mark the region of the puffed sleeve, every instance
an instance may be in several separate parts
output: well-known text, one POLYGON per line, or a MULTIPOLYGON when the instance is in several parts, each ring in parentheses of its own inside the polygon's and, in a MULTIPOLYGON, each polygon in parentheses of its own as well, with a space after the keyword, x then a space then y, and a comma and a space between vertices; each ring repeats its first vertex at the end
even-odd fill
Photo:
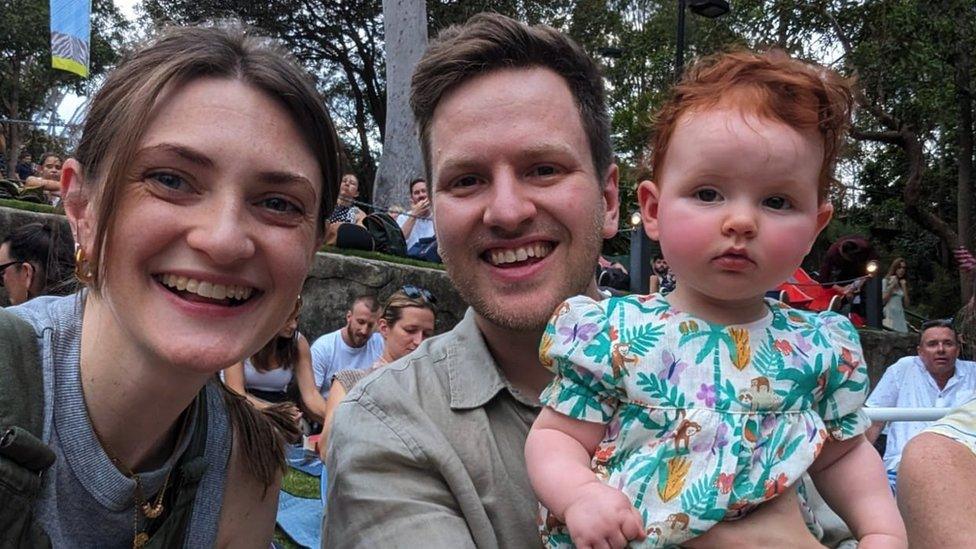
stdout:
POLYGON ((867 369, 857 330, 847 318, 832 312, 827 312, 819 315, 822 330, 831 346, 829 361, 825 363, 825 381, 822 396, 818 403, 819 413, 824 420, 828 431, 834 440, 846 440, 862 433, 870 426, 870 421, 862 409, 870 387, 867 369))
POLYGON ((624 396, 622 378, 624 363, 615 368, 612 347, 615 329, 611 324, 601 304, 585 296, 577 296, 566 301, 559 306, 545 329, 540 348, 540 359, 543 365, 554 373, 555 377, 540 397, 542 403, 563 414, 578 420, 603 423, 609 422, 617 406, 618 400, 624 396))

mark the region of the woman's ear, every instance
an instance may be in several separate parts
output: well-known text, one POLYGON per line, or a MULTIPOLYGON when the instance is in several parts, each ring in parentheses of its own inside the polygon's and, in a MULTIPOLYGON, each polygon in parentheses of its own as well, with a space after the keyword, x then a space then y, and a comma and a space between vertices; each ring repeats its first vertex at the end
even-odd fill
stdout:
POLYGON ((378 331, 385 340, 388 336, 390 331, 390 327, 385 318, 381 318, 377 321, 378 331))
POLYGON ((62 200, 72 231, 76 245, 85 247, 85 253, 91 254, 94 235, 94 221, 90 206, 88 189, 85 183, 81 165, 74 158, 68 158, 63 165, 61 175, 61 188, 62 200))
POLYGON ((660 195, 659 189, 655 183, 646 179, 640 183, 637 189, 639 208, 644 230, 648 237, 653 240, 659 240, 659 225, 658 214, 660 195))

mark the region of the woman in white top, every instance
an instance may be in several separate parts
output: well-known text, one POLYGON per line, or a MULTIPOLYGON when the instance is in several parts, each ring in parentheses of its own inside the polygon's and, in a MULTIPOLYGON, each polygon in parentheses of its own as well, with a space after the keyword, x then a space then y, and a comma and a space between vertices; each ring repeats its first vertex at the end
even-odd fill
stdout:
MULTIPOLYGON (((246 396, 249 402, 260 410, 277 403, 290 402, 301 405, 302 410, 314 421, 320 423, 325 414, 325 401, 315 386, 309 343, 305 337, 297 331, 299 314, 302 302, 299 296, 292 313, 280 331, 256 353, 244 361, 227 368, 224 372, 224 381, 227 386, 238 393, 246 396), (289 386, 297 386, 301 402, 294 402, 293 394, 289 390, 289 386)), ((293 414, 297 417, 302 413, 296 409, 293 414)))
POLYGON ((905 307, 910 306, 907 284, 907 263, 904 259, 899 257, 893 261, 882 284, 882 294, 884 305, 884 325, 888 328, 900 332, 908 332, 908 327, 905 315, 905 307))

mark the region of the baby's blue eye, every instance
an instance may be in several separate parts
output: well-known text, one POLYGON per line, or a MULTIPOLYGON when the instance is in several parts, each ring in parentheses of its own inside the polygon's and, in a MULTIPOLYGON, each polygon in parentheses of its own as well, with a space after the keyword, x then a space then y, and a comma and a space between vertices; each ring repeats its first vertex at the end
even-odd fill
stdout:
POLYGON ((720 196, 716 190, 712 189, 701 189, 695 192, 695 197, 700 200, 704 202, 713 202, 719 200, 720 196))
POLYGON ((779 210, 789 209, 792 207, 790 201, 783 197, 777 196, 772 197, 768 198, 764 201, 764 205, 772 209, 779 210))

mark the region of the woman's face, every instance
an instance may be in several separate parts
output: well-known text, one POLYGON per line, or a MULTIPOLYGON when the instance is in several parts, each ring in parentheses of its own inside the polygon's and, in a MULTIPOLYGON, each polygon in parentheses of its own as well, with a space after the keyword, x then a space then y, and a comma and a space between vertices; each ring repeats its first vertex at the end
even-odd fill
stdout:
POLYGON ((904 278, 907 272, 907 268, 906 263, 902 262, 897 267, 895 273, 899 278, 904 278))
POLYGON ((385 352, 390 360, 396 360, 408 354, 417 348, 422 341, 433 334, 435 317, 432 310, 421 307, 407 307, 401 310, 402 317, 390 327, 384 319, 379 319, 380 334, 385 338, 385 352))
MULTIPOLYGON (((318 162, 284 108, 262 91, 237 80, 202 78, 168 91, 159 99, 115 207, 116 219, 108 234, 102 295, 127 340, 151 357, 199 372, 213 372, 249 356, 280 331, 293 309, 317 246, 316 219, 323 184, 318 162)), ((94 223, 91 205, 74 220, 90 258, 94 223)))
POLYGON ((41 176, 43 179, 55 181, 60 180, 62 165, 61 159, 57 156, 51 155, 52 156, 45 157, 41 166, 41 176))
POLYGON ((15 262, 10 253, 10 243, 6 242, 0 245, 0 267, 2 267, 2 271, 0 271, 0 277, 7 292, 11 305, 18 305, 26 301, 30 298, 29 291, 32 280, 33 266, 26 262, 15 262))

